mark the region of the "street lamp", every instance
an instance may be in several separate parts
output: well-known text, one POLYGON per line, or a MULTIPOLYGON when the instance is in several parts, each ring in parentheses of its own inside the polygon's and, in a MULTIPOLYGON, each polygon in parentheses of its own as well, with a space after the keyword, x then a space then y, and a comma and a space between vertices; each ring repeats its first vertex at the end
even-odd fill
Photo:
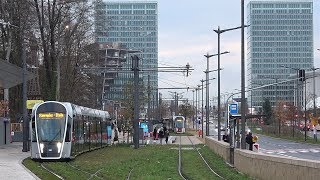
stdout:
MULTIPOLYGON (((208 53, 205 55, 204 55, 207 59, 207 67, 205 72, 206 74, 206 134, 208 137, 209 133, 209 58, 215 56, 216 56, 220 53, 217 54, 208 55, 210 54, 208 53)), ((231 52, 226 51, 219 54, 227 54, 231 52)), ((218 69, 220 69, 219 67, 218 69)))
MULTIPOLYGON (((195 90, 192 90, 193 94, 193 110, 195 106, 194 105, 194 94, 195 90)), ((194 128, 194 114, 193 116, 193 120, 192 118, 193 124, 193 130, 194 128)))
MULTIPOLYGON (((218 141, 221 141, 221 128, 220 130, 221 124, 221 117, 220 113, 221 109, 220 100, 220 34, 221 34, 225 32, 234 30, 242 28, 242 26, 237 27, 233 28, 225 29, 221 30, 220 27, 219 25, 217 30, 214 30, 214 32, 216 32, 218 36, 218 55, 217 53, 218 57, 218 141)), ((249 27, 246 25, 244 25, 244 27, 249 27)))
POLYGON ((316 102, 315 101, 316 97, 315 90, 315 82, 316 84, 315 79, 315 70, 316 70, 320 69, 318 68, 313 67, 313 68, 310 69, 313 71, 313 108, 314 106, 313 113, 314 113, 313 117, 316 117, 316 112, 317 114, 316 109, 316 102))

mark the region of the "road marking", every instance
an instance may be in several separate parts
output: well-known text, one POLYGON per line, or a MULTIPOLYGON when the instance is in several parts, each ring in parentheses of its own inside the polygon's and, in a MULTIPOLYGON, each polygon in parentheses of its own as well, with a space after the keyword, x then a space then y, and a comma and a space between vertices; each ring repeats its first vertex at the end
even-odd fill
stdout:
POLYGON ((301 150, 298 152, 304 153, 309 152, 309 150, 301 150))
POLYGON ((293 151, 295 150, 291 150, 287 152, 292 153, 299 153, 295 151, 293 151))
POLYGON ((320 152, 319 150, 311 149, 310 148, 310 152, 316 153, 320 152))

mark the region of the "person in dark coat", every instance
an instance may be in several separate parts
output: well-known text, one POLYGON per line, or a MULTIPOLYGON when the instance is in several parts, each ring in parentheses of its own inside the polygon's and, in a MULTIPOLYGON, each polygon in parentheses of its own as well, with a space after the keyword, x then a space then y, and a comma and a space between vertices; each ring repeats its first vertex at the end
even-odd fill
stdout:
POLYGON ((156 126, 153 131, 153 139, 156 140, 157 131, 156 126))
POLYGON ((166 127, 162 128, 164 129, 164 134, 166 145, 168 142, 169 132, 167 128, 166 127))
POLYGON ((250 144, 249 145, 249 150, 253 151, 251 150, 253 150, 253 146, 254 142, 253 141, 253 137, 251 132, 249 132, 246 137, 246 143, 250 144))
POLYGON ((159 130, 159 131, 158 135, 160 140, 160 144, 162 144, 162 141, 164 137, 164 130, 162 126, 159 130))

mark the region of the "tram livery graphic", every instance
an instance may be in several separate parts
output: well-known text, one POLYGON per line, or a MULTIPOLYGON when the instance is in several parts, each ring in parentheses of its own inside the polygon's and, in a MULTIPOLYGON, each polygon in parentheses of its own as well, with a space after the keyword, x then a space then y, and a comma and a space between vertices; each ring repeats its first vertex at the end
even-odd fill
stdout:
POLYGON ((174 130, 176 133, 185 133, 185 118, 182 116, 173 116, 174 130))
POLYGON ((32 118, 30 122, 31 158, 37 160, 71 159, 80 153, 100 148, 108 144, 107 123, 110 123, 109 119, 110 117, 108 112, 84 107, 65 102, 49 101, 37 104, 33 107, 32 114, 32 118))

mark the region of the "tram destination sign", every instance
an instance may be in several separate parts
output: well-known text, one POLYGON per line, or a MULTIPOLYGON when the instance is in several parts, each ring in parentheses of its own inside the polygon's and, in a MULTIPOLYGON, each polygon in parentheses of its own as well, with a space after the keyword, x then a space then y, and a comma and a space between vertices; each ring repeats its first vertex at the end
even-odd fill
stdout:
POLYGON ((64 118, 65 114, 64 113, 50 112, 46 112, 44 113, 39 113, 39 118, 46 119, 57 119, 64 118))

